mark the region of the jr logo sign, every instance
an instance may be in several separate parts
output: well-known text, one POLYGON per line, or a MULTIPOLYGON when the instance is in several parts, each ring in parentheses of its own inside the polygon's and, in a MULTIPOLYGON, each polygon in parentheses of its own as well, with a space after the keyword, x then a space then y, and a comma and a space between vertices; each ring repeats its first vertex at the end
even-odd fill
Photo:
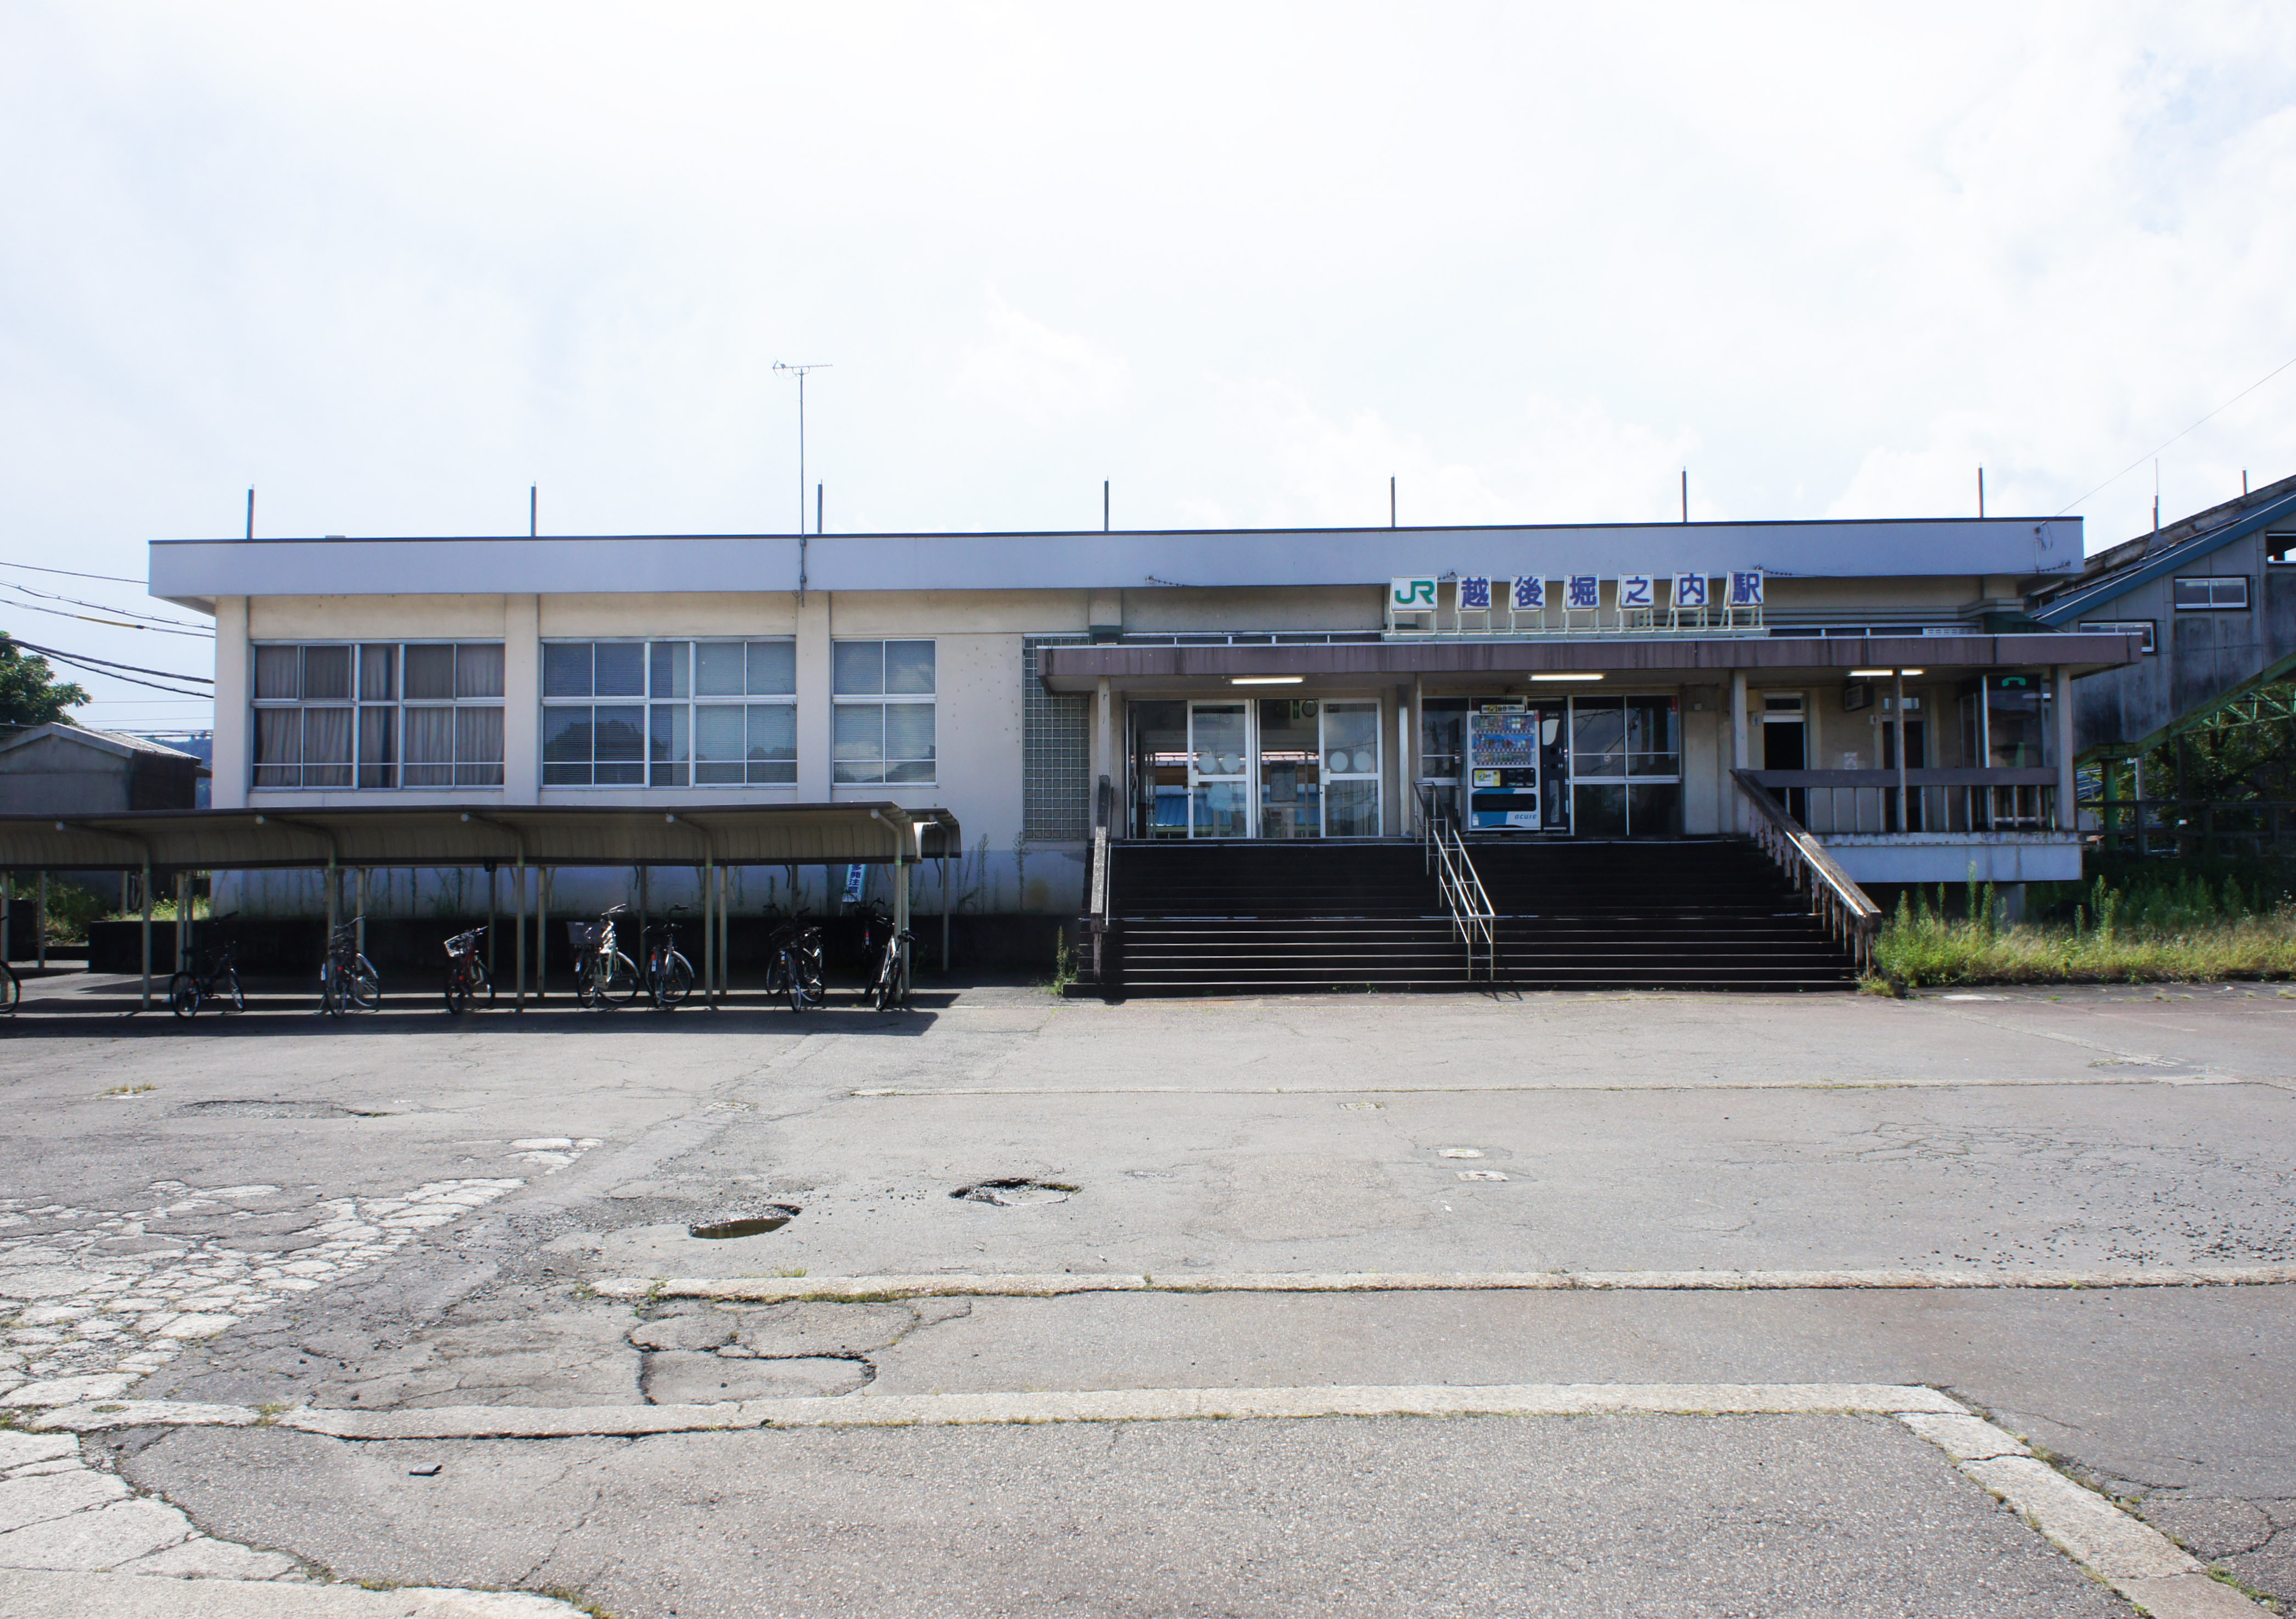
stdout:
POLYGON ((1432 577, 1421 578, 1396 578, 1391 580, 1390 608, 1396 611, 1433 611, 1437 604, 1437 580, 1432 577))

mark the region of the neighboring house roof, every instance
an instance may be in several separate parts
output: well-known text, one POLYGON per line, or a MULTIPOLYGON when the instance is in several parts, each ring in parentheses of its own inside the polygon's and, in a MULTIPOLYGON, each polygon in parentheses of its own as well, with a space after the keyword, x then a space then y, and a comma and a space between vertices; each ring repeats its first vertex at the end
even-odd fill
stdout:
POLYGON ((2093 612, 2122 594, 2169 575, 2231 543, 2284 522, 2296 526, 2296 478, 2289 478, 2196 514, 2159 531, 2108 549, 2088 560, 2080 576, 2068 581, 2031 616, 2039 622, 2055 627, 2093 612))
POLYGON ((195 756, 135 736, 58 722, 38 725, 12 728, 0 726, 0 756, 46 738, 78 745, 122 757, 146 755, 184 759, 196 765, 201 764, 195 756))

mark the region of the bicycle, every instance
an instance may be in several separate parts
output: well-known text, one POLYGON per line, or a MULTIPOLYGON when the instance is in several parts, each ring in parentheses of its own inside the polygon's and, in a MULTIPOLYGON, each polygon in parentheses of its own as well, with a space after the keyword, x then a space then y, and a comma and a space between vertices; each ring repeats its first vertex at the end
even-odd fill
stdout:
POLYGON ((357 948, 357 930, 363 916, 336 927, 330 937, 328 952, 321 965, 321 1014, 334 1016, 353 1010, 379 1011, 381 1001, 380 979, 376 969, 357 948))
POLYGON ((203 1004, 209 1002, 227 1002, 230 1011, 240 1012, 245 1010, 245 999, 235 968, 235 942, 226 942, 218 953, 199 949, 193 969, 176 971, 169 982, 168 994, 169 1009, 176 1018, 194 1018, 203 1004))
POLYGON ((676 948, 676 918, 689 912, 687 905, 672 906, 663 921, 644 928, 644 985, 656 1010, 671 1010, 690 993, 694 976, 690 963, 676 948))
POLYGON ((20 981, 11 967, 4 961, 0 961, 0 1015, 12 1015, 17 1010, 20 1001, 21 992, 20 981))
POLYGON ((602 912, 596 923, 568 923, 570 944, 576 954, 575 966, 578 1003, 593 1010, 603 1010, 607 1005, 627 1005, 640 993, 641 982, 637 968, 628 956, 616 948, 616 927, 612 919, 627 912, 627 906, 618 904, 602 912))
POLYGON ((792 1014, 801 1013, 809 1006, 819 1006, 826 1000, 821 928, 804 925, 802 917, 793 917, 776 928, 769 941, 769 960, 766 989, 769 997, 777 992, 786 993, 792 1014))
POLYGON ((914 936, 909 930, 894 928, 890 912, 880 900, 858 908, 865 918, 865 931, 876 963, 870 982, 860 991, 862 1002, 881 1011, 906 1009, 911 985, 911 961, 914 936), (885 929, 885 937, 879 943, 876 935, 879 928, 885 929))
POLYGON ((468 1010, 472 1002, 481 993, 492 996, 485 965, 478 947, 488 930, 483 925, 446 940, 444 947, 448 959, 443 992, 446 1007, 450 1014, 457 1015, 468 1010))

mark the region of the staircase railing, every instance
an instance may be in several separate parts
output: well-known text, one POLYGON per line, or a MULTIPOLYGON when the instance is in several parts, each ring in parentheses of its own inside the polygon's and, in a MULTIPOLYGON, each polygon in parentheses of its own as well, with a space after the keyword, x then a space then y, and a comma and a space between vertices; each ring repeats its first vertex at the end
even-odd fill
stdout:
POLYGON ((1495 912, 1456 825, 1438 809, 1431 790, 1424 784, 1417 784, 1423 851, 1428 870, 1435 873, 1456 932, 1465 946, 1468 979, 1475 980, 1477 944, 1480 941, 1483 958, 1482 977, 1496 980, 1495 912))
POLYGON ((1812 911, 1854 960, 1861 974, 1872 969, 1874 945, 1883 919, 1881 909, 1825 851, 1816 838, 1801 826, 1751 771, 1734 769, 1732 777, 1753 811, 1751 822, 1754 842, 1780 867, 1796 889, 1808 894, 1812 911))
POLYGON ((1097 782, 1083 928, 1087 946, 1086 958, 1091 977, 1107 992, 1112 987, 1116 955, 1111 937, 1111 847, 1110 822, 1114 810, 1114 793, 1109 776, 1102 775, 1097 782))

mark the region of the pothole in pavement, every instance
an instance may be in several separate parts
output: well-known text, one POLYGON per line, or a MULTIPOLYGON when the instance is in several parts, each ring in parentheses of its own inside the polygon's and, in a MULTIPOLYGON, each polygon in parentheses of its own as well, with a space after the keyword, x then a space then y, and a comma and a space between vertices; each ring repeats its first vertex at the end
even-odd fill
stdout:
POLYGON ((217 1100, 186 1104, 173 1110, 179 1116, 209 1116, 250 1118, 295 1119, 388 1116, 387 1113, 373 1109, 358 1109, 327 1101, 267 1100, 217 1100))
POLYGON ((1057 1203, 1082 1190, 1077 1185, 1024 1178, 1007 1178, 986 1181, 957 1189, 948 1195, 954 1199, 966 1200, 1008 1207, 1057 1203))
POLYGON ((689 1225, 689 1234, 697 1239, 716 1240, 752 1237, 779 1230, 803 1211, 800 1206, 776 1203, 760 1206, 754 1210, 689 1225))

